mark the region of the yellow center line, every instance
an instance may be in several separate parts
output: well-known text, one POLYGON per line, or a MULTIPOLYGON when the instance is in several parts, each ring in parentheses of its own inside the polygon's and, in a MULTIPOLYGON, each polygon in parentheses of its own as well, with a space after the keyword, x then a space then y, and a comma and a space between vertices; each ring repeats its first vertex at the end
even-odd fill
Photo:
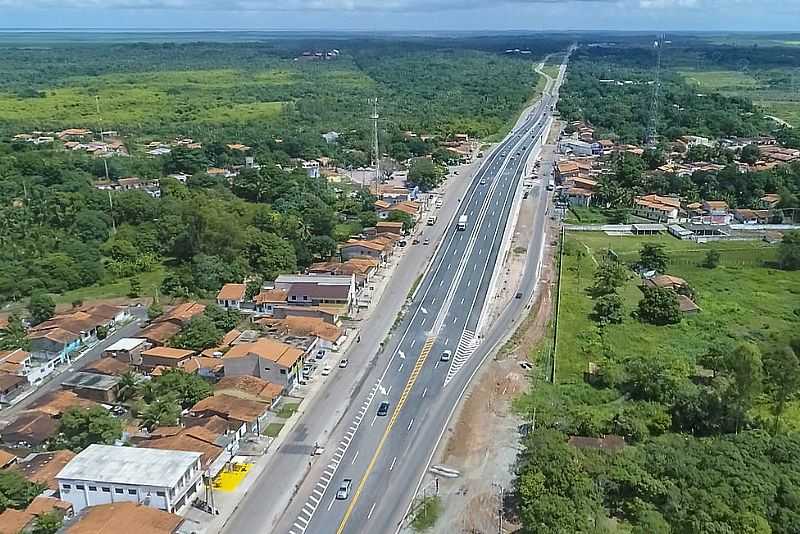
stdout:
POLYGON ((355 492, 351 501, 337 530, 337 534, 342 534, 355 507, 362 491, 371 472, 375 465, 388 436, 398 417, 401 410, 404 405, 433 346, 435 338, 431 337, 426 340, 422 349, 394 412, 380 441, 355 492))

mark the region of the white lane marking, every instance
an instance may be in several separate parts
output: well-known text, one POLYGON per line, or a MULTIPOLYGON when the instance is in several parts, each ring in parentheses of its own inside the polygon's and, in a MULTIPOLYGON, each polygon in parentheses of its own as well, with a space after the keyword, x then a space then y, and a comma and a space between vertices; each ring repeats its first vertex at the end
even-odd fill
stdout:
POLYGON ((447 268, 447 270, 450 270, 451 268, 451 264, 449 261, 447 268))
POLYGON ((387 391, 386 395, 388 396, 390 393, 392 389, 392 386, 390 386, 387 391))
POLYGON ((402 372, 404 364, 402 362, 398 369, 398 373, 401 372, 402 372))
POLYGON ((442 286, 444 282, 444 279, 441 280, 439 285, 442 286))
POLYGON ((482 251, 482 249, 478 249, 478 256, 480 256, 482 251))
POLYGON ((358 457, 359 453, 359 451, 356 451, 356 452, 351 463, 351 465, 353 465, 358 457))
POLYGON ((453 322, 454 325, 458 320, 458 318, 456 317, 454 317, 453 322))
POLYGON ((306 510, 306 506, 309 509, 307 513, 313 513, 314 509, 314 507, 307 503, 306 503, 303 508, 304 512, 306 510))
POLYGON ((407 428, 407 431, 411 431, 410 430, 412 426, 414 421, 413 418, 412 418, 407 428))
POLYGON ((389 471, 392 471, 395 465, 397 459, 396 455, 393 459, 389 468, 389 471))
POLYGON ((336 498, 332 499, 327 509, 329 511, 331 510, 332 506, 335 501, 335 499, 336 498))
POLYGON ((425 387, 422 393, 421 398, 424 398, 427 392, 428 388, 426 387, 425 387))
POLYGON ((464 299, 465 301, 464 297, 462 297, 460 303, 462 306, 464 303, 464 299))
POLYGON ((431 304, 433 304, 431 305, 435 304, 436 300, 437 300, 435 296, 432 300, 431 304))
POLYGON ((434 369, 437 369, 440 363, 438 360, 435 364, 434 369))
POLYGON ((312 493, 315 495, 319 495, 321 497, 323 495, 323 491, 322 491, 318 489, 316 487, 312 493))
POLYGON ((408 348, 413 348, 414 345, 416 341, 416 339, 412 339, 411 344, 410 342, 410 347, 408 348))
POLYGON ((303 522, 307 525, 308 525, 309 521, 301 517, 298 517, 298 521, 302 521, 303 522))
POLYGON ((373 419, 370 425, 370 427, 372 427, 376 421, 377 419, 377 414, 373 419))
POLYGON ((377 503, 373 503, 373 504, 370 509, 367 518, 369 519, 371 518, 371 514, 372 515, 377 503))
POLYGON ((468 280, 467 288, 470 288, 471 286, 471 279, 468 280))
POLYGON ((301 533, 305 532, 306 528, 299 524, 300 523, 295 522, 293 526, 294 527, 299 528, 301 533))

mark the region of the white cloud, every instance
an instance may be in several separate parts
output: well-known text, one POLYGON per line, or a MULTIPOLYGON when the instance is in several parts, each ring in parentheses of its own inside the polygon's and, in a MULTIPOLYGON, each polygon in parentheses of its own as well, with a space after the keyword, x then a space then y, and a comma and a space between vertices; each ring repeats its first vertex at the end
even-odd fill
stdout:
POLYGON ((691 7, 697 7, 699 2, 696 0, 640 0, 639 4, 643 8, 649 9, 650 8, 658 8, 663 9, 676 7, 680 8, 691 7))
MULTIPOLYGON (((618 3, 620 0, 277 0, 80 0, 0 0, 0 8, 61 8, 104 9, 169 9, 173 10, 192 9, 204 10, 273 12, 284 11, 416 11, 435 11, 498 7, 504 5, 583 4, 603 4, 618 3)), ((624 0, 633 3, 638 0, 624 0)))

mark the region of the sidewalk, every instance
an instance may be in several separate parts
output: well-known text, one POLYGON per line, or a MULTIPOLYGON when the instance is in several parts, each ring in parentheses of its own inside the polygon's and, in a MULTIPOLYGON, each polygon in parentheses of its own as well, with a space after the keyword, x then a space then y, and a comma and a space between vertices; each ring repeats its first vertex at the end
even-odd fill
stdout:
MULTIPOLYGON (((409 245, 394 254, 373 280, 369 306, 356 314, 360 326, 348 329, 345 342, 335 351, 328 351, 324 359, 319 362, 317 370, 309 384, 296 387, 291 396, 303 398, 297 411, 283 423, 283 427, 275 438, 271 439, 263 455, 259 457, 235 458, 234 461, 252 464, 243 480, 231 492, 214 491, 214 505, 218 514, 212 515, 196 508, 190 508, 185 517, 198 522, 210 533, 222 531, 241 503, 261 477, 270 467, 291 434, 307 413, 313 410, 319 397, 327 388, 329 381, 338 379, 340 373, 346 370, 338 368, 338 363, 341 358, 349 358, 363 327, 375 316, 376 309, 382 304, 382 297, 390 287, 397 270, 413 249, 409 245), (332 372, 327 376, 322 376, 319 371, 326 365, 332 367, 332 372)), ((313 445, 304 447, 305 450, 292 450, 293 455, 302 454, 307 457, 306 468, 294 473, 291 480, 281 479, 281 483, 286 489, 286 502, 290 500, 309 470, 314 464, 313 445)), ((325 430, 316 442, 322 447, 332 428, 325 430)), ((361 362, 354 361, 355 366, 361 362)))
POLYGON ((344 370, 334 366, 329 378, 334 377, 332 385, 320 380, 313 381, 299 409, 287 422, 269 446, 267 453, 256 461, 243 481, 234 491, 217 500, 220 515, 213 517, 198 510, 191 510, 204 516, 203 523, 208 532, 271 532, 285 512, 296 492, 312 469, 333 452, 333 439, 343 417, 354 398, 360 398, 374 383, 366 384, 366 379, 381 357, 380 347, 393 326, 396 318, 430 261, 438 241, 442 239, 477 166, 478 162, 471 165, 459 167, 459 176, 452 176, 439 192, 444 195, 444 206, 436 211, 441 221, 432 226, 420 226, 417 230, 431 239, 431 245, 408 245, 397 252, 376 283, 368 308, 358 316, 362 318, 349 337, 349 345, 340 349, 336 358, 347 358, 350 363, 344 370), (311 457, 316 445, 327 448, 321 456, 311 457), (361 338, 361 343, 352 343, 358 334, 361 338))

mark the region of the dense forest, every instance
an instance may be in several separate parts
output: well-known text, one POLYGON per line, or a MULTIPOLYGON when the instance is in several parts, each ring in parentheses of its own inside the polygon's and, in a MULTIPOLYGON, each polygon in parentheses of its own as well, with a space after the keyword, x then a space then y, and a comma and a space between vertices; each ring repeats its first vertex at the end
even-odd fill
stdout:
MULTIPOLYGON (((336 252, 336 243, 375 223, 373 196, 343 183, 336 186, 294 170, 293 158, 329 157, 345 168, 370 165, 371 98, 379 97, 380 136, 386 157, 398 161, 426 155, 443 164, 450 158, 437 144, 457 131, 480 137, 500 133, 533 94, 538 79, 533 62, 542 55, 567 47, 567 40, 504 36, 484 38, 386 39, 329 38, 234 42, 50 42, 36 47, 4 41, 0 46, 0 204, 0 301, 16 300, 40 292, 59 293, 96 284, 104 284, 166 269, 161 291, 165 294, 210 296, 224 283, 251 275, 264 279, 300 268, 336 252), (38 145, 11 140, 15 134, 70 127, 119 131, 130 155, 99 159, 82 152, 65 151, 59 143, 38 145), (130 176, 161 179, 161 199, 139 191, 109 193, 95 189, 92 183, 107 176, 112 180, 130 176), (233 182, 205 174, 207 167, 243 166, 244 154, 225 145, 244 142, 261 169, 243 169, 233 182), (144 143, 190 135, 203 149, 174 148, 167 156, 153 157, 145 154, 144 143), (504 49, 516 46, 532 50, 528 57, 505 55, 504 49), (193 175, 185 185, 165 176, 181 172, 193 175), (320 135, 331 130, 341 133, 337 143, 329 144, 320 135), (302 54, 335 51, 328 60, 309 59, 302 54), (431 139, 405 135, 405 130, 437 136, 431 139)), ((419 162, 410 175, 424 188, 436 184, 440 168, 419 162)))
MULTIPOLYGON (((656 53, 651 42, 649 46, 631 47, 596 47, 579 49, 573 56, 565 85, 557 108, 567 120, 585 120, 597 127, 599 135, 630 143, 641 143, 645 138, 650 122, 656 74, 656 53)), ((697 88, 687 83, 683 76, 668 68, 663 68, 661 74, 661 94, 658 100, 658 132, 663 139, 672 140, 682 135, 696 135, 714 138, 730 136, 752 136, 771 132, 775 126, 746 98, 710 93, 699 93, 697 88)))

